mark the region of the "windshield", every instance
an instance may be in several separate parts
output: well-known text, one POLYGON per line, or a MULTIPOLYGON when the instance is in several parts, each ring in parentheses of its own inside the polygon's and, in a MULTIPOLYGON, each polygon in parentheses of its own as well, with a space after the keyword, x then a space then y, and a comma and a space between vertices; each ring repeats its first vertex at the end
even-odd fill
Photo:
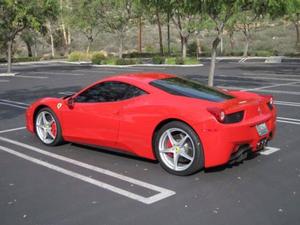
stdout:
POLYGON ((150 86, 151 85, 173 95, 177 95, 194 98, 202 99, 215 102, 221 102, 230 99, 234 98, 234 97, 230 95, 213 88, 206 86, 198 82, 184 79, 182 78, 177 77, 173 77, 171 78, 161 79, 150 82, 150 86))

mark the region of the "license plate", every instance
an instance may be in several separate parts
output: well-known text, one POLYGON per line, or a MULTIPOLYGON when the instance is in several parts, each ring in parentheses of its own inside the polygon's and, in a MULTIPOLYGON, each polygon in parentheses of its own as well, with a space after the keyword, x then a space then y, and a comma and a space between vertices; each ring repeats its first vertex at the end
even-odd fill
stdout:
POLYGON ((264 123, 257 125, 256 128, 259 135, 262 136, 268 133, 268 129, 265 123, 264 123))

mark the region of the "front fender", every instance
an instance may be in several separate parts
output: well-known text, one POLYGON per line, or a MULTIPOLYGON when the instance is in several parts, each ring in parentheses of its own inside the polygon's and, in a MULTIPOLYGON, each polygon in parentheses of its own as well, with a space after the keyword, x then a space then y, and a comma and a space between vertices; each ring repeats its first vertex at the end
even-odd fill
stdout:
POLYGON ((27 130, 33 133, 35 133, 34 122, 36 114, 41 108, 47 107, 51 109, 56 115, 60 120, 60 109, 64 103, 64 100, 60 98, 52 98, 46 97, 48 98, 43 98, 36 101, 29 106, 26 111, 26 126, 27 130))

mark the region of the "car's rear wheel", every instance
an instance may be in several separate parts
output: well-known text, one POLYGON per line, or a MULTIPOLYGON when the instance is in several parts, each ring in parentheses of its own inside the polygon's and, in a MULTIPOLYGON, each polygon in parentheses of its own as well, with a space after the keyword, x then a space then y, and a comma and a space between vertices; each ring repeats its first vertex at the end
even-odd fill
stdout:
POLYGON ((39 138, 42 143, 46 145, 53 146, 61 144, 63 141, 60 123, 55 114, 50 108, 41 108, 43 109, 39 110, 35 118, 35 129, 37 137, 39 138))
POLYGON ((202 146, 198 136, 192 128, 186 124, 182 122, 178 121, 173 121, 164 125, 157 133, 155 137, 155 152, 158 159, 161 165, 164 169, 170 173, 183 176, 192 174, 198 171, 203 168, 204 164, 204 160, 202 146))

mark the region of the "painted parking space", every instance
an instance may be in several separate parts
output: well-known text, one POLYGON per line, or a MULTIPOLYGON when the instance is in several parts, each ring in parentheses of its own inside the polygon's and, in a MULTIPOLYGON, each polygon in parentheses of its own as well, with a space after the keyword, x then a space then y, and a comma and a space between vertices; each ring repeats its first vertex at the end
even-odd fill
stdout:
MULTIPOLYGON (((12 144, 26 149, 32 151, 45 155, 49 157, 87 169, 118 179, 125 181, 131 184, 155 191, 157 194, 147 197, 142 196, 118 187, 109 184, 92 178, 58 166, 39 159, 4 146, 0 145, 0 150, 6 152, 15 156, 55 171, 80 180, 84 182, 89 183, 96 186, 118 194, 131 199, 141 202, 145 204, 151 204, 176 194, 174 191, 163 188, 149 183, 116 173, 112 171, 101 168, 66 157, 46 151, 40 148, 10 139, 2 137, 0 137, 0 141, 12 144)), ((23 128, 16 128, 14 129, 6 130, 6 132, 10 132, 20 130, 23 128)), ((0 132, 0 133, 4 133, 4 131, 0 132)))

